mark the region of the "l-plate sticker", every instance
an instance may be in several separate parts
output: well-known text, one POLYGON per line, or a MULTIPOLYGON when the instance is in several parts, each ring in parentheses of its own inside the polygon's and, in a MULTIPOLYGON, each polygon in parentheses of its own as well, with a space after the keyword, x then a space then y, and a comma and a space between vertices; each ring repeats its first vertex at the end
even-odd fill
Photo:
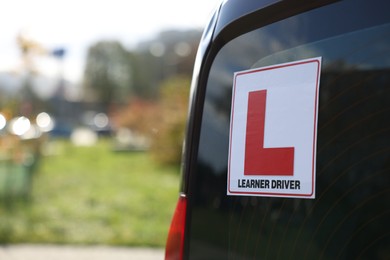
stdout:
POLYGON ((315 198, 317 124, 319 87, 321 64, 321 57, 314 58, 237 72, 234 75, 231 116, 228 167, 227 194, 232 195, 273 197, 304 198, 315 198))

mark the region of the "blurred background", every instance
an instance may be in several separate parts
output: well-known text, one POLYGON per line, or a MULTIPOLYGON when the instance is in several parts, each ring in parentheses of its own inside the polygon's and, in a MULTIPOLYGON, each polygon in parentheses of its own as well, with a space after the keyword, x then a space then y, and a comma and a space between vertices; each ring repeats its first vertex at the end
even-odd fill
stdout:
POLYGON ((48 244, 164 247, 169 226, 178 195, 181 148, 186 119, 190 82, 195 55, 202 31, 219 0, 190 1, 186 0, 143 1, 110 0, 84 1, 15 0, 0 3, 0 244, 48 244))

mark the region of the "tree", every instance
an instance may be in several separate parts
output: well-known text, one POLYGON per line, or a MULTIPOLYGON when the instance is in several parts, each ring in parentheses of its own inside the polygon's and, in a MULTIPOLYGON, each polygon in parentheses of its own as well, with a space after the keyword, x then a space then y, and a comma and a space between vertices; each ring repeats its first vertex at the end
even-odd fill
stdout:
POLYGON ((184 137, 186 121, 187 121, 188 104, 190 85, 190 77, 186 76, 181 76, 179 75, 166 80, 162 84, 160 90, 160 100, 159 105, 160 117, 155 126, 157 130, 152 139, 152 143, 151 152, 154 158, 161 164, 179 164, 181 159, 182 147, 184 137))
POLYGON ((151 98, 155 99, 159 92, 159 88, 162 82, 177 75, 185 75, 189 77, 192 75, 196 52, 201 36, 201 31, 195 30, 180 31, 172 30, 162 32, 152 39, 140 43, 138 47, 134 51, 134 66, 137 71, 134 76, 134 86, 139 97, 151 99, 151 98))
POLYGON ((124 49, 120 43, 116 41, 101 41, 90 47, 88 51, 84 75, 84 79, 85 101, 100 102, 107 110, 109 105, 114 102, 116 103, 125 101, 132 90, 132 69, 131 62, 128 51, 124 49))
POLYGON ((187 119, 189 93, 190 87, 190 77, 183 75, 177 75, 166 80, 162 83, 159 89, 159 100, 150 101, 139 99, 132 100, 127 106, 118 111, 113 118, 114 124, 119 128, 124 127, 129 129, 137 134, 147 138, 151 141, 151 147, 150 151, 153 157, 158 163, 167 165, 172 164, 179 164, 181 157, 182 145, 184 137, 184 132, 187 119))

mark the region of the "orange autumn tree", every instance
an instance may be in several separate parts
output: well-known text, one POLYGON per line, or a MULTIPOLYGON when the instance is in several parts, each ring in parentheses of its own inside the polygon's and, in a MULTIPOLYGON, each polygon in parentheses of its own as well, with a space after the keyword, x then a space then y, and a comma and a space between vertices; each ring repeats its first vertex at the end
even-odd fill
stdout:
POLYGON ((152 140, 151 154, 159 163, 166 164, 179 164, 181 159, 182 146, 187 118, 189 93, 190 87, 190 78, 185 76, 176 76, 163 82, 160 89, 159 116, 159 120, 157 123, 157 132, 153 135, 152 140))
POLYGON ((151 101, 140 99, 135 99, 130 102, 128 106, 122 109, 113 116, 116 127, 124 127, 129 129, 137 134, 147 137, 151 142, 150 152, 152 156, 158 163, 167 165, 180 163, 182 146, 187 117, 190 82, 190 78, 186 76, 175 76, 163 82, 160 87, 159 97, 158 101, 151 101))

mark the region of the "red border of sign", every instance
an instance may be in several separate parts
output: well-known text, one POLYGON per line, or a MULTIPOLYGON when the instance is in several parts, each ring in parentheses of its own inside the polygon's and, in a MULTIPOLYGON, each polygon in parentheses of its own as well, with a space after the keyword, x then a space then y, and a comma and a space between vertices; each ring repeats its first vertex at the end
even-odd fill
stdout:
POLYGON ((296 197, 312 197, 314 192, 315 166, 315 156, 317 128, 317 111, 318 95, 319 85, 320 67, 320 63, 318 59, 308 60, 295 62, 279 65, 271 66, 263 68, 252 70, 240 72, 234 75, 234 80, 232 102, 232 113, 230 126, 229 147, 228 170, 228 191, 232 194, 240 194, 253 195, 251 194, 271 195, 275 197, 289 197, 287 196, 296 197), (248 74, 256 73, 262 71, 264 71, 281 68, 311 63, 317 63, 316 89, 315 91, 314 118, 313 144, 312 171, 312 189, 310 194, 281 193, 259 192, 252 192, 230 191, 230 175, 231 153, 231 143, 233 128, 234 102, 235 93, 236 89, 236 80, 237 76, 248 74))

